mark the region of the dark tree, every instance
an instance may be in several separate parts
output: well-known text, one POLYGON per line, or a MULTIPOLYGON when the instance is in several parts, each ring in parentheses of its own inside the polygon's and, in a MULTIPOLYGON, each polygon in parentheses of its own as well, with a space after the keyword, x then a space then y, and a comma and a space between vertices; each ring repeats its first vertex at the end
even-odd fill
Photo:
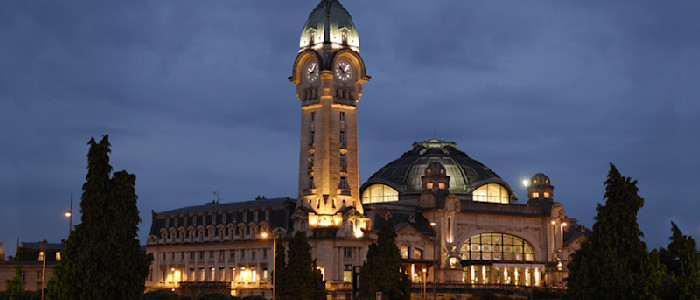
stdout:
POLYGON ((143 254, 137 237, 138 225, 141 221, 136 204, 137 197, 135 193, 135 176, 124 171, 117 172, 110 178, 112 168, 109 164, 110 143, 105 135, 98 144, 92 138, 88 144, 90 148, 87 156, 88 162, 88 169, 81 199, 81 222, 69 235, 64 252, 64 257, 53 271, 54 280, 50 280, 49 293, 50 299, 139 299, 143 295, 144 283, 152 257, 143 254))
POLYGON ((367 253, 366 260, 360 269, 360 280, 365 288, 365 292, 368 298, 372 299, 377 292, 381 292, 385 299, 399 300, 410 299, 410 294, 408 280, 407 276, 402 268, 400 251, 395 242, 396 235, 394 227, 390 219, 382 225, 378 235, 378 239, 376 244, 371 244, 367 253))
POLYGON ((21 286, 22 282, 21 273, 21 269, 16 267, 15 272, 15 276, 11 279, 7 281, 7 283, 6 290, 8 295, 8 299, 13 300, 17 300, 21 299, 22 293, 22 288, 21 286))
POLYGON ((590 239, 582 244, 581 249, 574 253, 569 264, 568 293, 572 299, 654 299, 653 292, 661 275, 662 269, 657 256, 649 253, 645 243, 639 239, 644 235, 639 229, 637 218, 638 210, 643 206, 644 200, 638 196, 637 180, 633 181, 628 177, 621 176, 617 169, 612 165, 606 181, 605 205, 598 204, 596 220, 590 239))
POLYGON ((274 291, 276 299, 284 299, 284 295, 287 295, 286 286, 287 279, 283 277, 287 274, 286 269, 286 255, 285 248, 280 241, 278 241, 275 256, 275 262, 273 278, 275 286, 275 290, 274 291))
POLYGON ((326 299, 325 283, 320 272, 316 267, 316 262, 311 257, 311 248, 304 232, 296 232, 295 236, 289 242, 288 259, 285 267, 276 269, 279 277, 276 287, 279 291, 276 298, 282 300, 321 300, 326 299))
POLYGON ((672 222, 672 235, 667 249, 661 248, 659 252, 661 261, 666 269, 663 279, 664 279, 659 289, 659 296, 663 299, 700 299, 700 254, 698 251, 695 240, 691 237, 683 234, 676 224, 672 222))

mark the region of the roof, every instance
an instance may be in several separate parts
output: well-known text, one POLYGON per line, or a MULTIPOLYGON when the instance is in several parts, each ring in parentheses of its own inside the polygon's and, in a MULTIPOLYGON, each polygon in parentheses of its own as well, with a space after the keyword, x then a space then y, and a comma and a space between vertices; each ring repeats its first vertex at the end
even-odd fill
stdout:
POLYGON ((274 198, 269 198, 259 197, 257 200, 219 204, 215 202, 202 205, 190 206, 172 210, 160 212, 153 212, 153 218, 149 235, 160 235, 161 229, 166 229, 182 227, 213 226, 235 224, 233 225, 265 222, 273 228, 281 227, 287 229, 291 228, 292 224, 291 215, 294 211, 296 200, 288 197, 274 198))
POLYGON ((359 51, 359 36, 350 15, 340 3, 336 0, 322 0, 310 14, 308 19, 303 28, 300 40, 300 51, 312 48, 317 45, 332 44, 338 45, 342 48, 349 48, 355 51, 359 51))
POLYGON ((463 152, 457 149, 457 144, 453 142, 446 142, 442 140, 432 139, 413 143, 412 149, 406 152, 399 158, 389 163, 374 173, 361 187, 361 193, 367 187, 375 183, 387 184, 398 191, 400 196, 404 194, 420 194, 422 190, 422 183, 421 179, 426 169, 430 163, 436 162, 440 163, 445 167, 447 175, 450 176, 450 192, 459 196, 470 193, 483 184, 495 182, 501 184, 512 194, 512 188, 492 170, 480 162, 473 159, 463 152))

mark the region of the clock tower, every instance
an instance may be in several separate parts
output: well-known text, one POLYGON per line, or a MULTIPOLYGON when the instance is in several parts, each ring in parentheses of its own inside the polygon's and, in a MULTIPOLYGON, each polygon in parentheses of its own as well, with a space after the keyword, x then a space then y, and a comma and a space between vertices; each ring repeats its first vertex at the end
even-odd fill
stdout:
MULTIPOLYGON (((357 217, 361 217, 364 213, 359 194, 357 111, 357 105, 362 95, 362 85, 369 81, 370 77, 366 75, 364 63, 359 53, 359 37, 350 15, 337 0, 322 0, 311 13, 302 31, 299 52, 294 63, 292 74, 289 80, 296 85, 296 95, 301 105, 301 122, 299 176, 299 194, 296 208, 308 212, 308 224, 312 229, 320 227, 340 227, 347 218, 343 215, 352 212, 357 217)), ((353 230, 358 234, 360 224, 353 224, 353 230)))

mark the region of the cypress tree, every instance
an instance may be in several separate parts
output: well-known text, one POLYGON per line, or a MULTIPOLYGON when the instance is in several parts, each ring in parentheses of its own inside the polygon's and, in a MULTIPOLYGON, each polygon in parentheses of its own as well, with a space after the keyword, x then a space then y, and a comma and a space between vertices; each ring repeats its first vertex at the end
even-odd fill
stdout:
POLYGON ((373 299, 377 292, 381 292, 385 299, 399 300, 410 299, 410 294, 408 280, 407 276, 402 268, 400 251, 395 242, 396 234, 393 224, 390 219, 380 227, 377 242, 370 245, 367 253, 366 260, 360 269, 360 280, 364 287, 364 290, 368 299, 373 299))
POLYGON ((91 146, 88 153, 88 169, 81 199, 81 221, 69 235, 64 252, 64 257, 54 269, 49 288, 49 299, 139 299, 143 295, 144 283, 152 257, 142 254, 139 240, 135 238, 141 221, 136 204, 137 197, 135 193, 135 176, 124 171, 117 172, 110 178, 112 168, 109 163, 110 146, 107 135, 98 143, 92 138, 87 144, 91 146))
POLYGON ((295 235, 289 242, 289 248, 287 252, 288 259, 285 267, 281 268, 284 272, 281 272, 277 286, 280 292, 278 294, 280 300, 321 300, 326 299, 325 283, 322 274, 316 267, 316 261, 311 259, 311 248, 304 232, 298 231, 295 235))
POLYGON ((664 299, 700 299, 700 254, 698 251, 695 240, 691 237, 683 234, 676 224, 671 221, 672 229, 672 235, 667 249, 661 248, 660 253, 661 261, 666 268, 663 282, 659 289, 659 296, 664 299))
POLYGON ((659 281, 662 269, 657 256, 648 253, 646 245, 640 238, 644 235, 639 229, 637 218, 638 211, 643 205, 644 199, 638 196, 637 180, 633 181, 628 177, 621 176, 613 164, 606 180, 605 205, 598 204, 596 220, 590 239, 582 244, 581 249, 574 253, 569 264, 568 293, 570 298, 575 299, 654 299, 653 291, 659 281))

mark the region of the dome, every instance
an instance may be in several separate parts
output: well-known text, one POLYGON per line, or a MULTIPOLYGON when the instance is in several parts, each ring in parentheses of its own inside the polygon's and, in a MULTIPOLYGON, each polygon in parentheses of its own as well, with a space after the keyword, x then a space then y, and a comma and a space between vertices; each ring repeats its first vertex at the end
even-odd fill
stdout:
POLYGON ((340 3, 336 0, 322 0, 311 13, 303 28, 300 40, 300 52, 309 49, 318 49, 326 45, 331 45, 332 48, 337 49, 347 48, 359 52, 359 35, 353 23, 350 15, 340 3))
POLYGON ((375 184, 380 184, 388 186, 396 190, 402 199, 404 195, 419 195, 422 191, 422 178, 429 166, 436 166, 436 162, 443 166, 449 179, 449 191, 464 199, 471 199, 472 192, 480 187, 490 183, 494 183, 503 187, 507 193, 506 197, 514 199, 514 194, 509 185, 490 169, 481 163, 471 158, 463 152, 457 149, 457 143, 434 139, 414 143, 411 150, 405 153, 399 158, 389 163, 374 173, 361 187, 361 194, 367 188, 375 184))

